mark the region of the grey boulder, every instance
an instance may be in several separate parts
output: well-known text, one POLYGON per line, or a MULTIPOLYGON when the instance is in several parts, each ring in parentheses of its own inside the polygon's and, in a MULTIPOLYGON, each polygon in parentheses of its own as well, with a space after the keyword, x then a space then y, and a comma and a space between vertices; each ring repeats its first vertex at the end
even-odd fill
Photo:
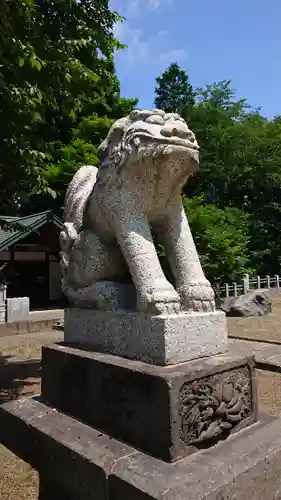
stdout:
POLYGON ((238 297, 231 297, 221 300, 218 304, 218 308, 224 311, 227 316, 241 316, 243 317, 260 316, 270 313, 272 310, 272 301, 270 293, 268 290, 262 290, 253 290, 245 294, 238 297))

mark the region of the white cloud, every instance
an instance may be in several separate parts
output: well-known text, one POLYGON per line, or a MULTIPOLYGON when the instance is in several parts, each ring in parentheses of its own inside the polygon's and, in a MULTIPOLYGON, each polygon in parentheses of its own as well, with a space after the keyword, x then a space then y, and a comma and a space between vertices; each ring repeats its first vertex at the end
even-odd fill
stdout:
POLYGON ((115 10, 126 19, 121 23, 117 23, 114 28, 114 33, 117 39, 129 47, 119 52, 117 56, 122 65, 130 68, 138 64, 148 64, 156 59, 163 61, 168 61, 172 58, 181 59, 184 57, 184 51, 180 49, 168 49, 169 45, 169 36, 167 30, 160 30, 154 34, 146 34, 146 24, 142 18, 150 13, 155 12, 171 4, 171 0, 111 0, 110 5, 111 9, 115 10))
POLYGON ((130 67, 134 66, 136 64, 143 64, 151 61, 160 54, 162 45, 167 39, 167 31, 161 30, 151 37, 147 37, 141 28, 132 28, 129 23, 125 22, 123 23, 119 23, 115 28, 115 35, 120 42, 126 44, 128 47, 120 52, 119 53, 122 63, 130 67))
POLYGON ((144 30, 139 27, 133 27, 126 21, 122 23, 118 23, 115 27, 114 33, 117 39, 122 43, 126 44, 127 48, 118 53, 119 60, 121 61, 123 66, 132 67, 137 64, 149 64, 157 59, 166 64, 182 61, 188 56, 185 50, 181 48, 167 48, 167 50, 162 50, 170 46, 169 34, 167 30, 160 30, 155 35, 147 36, 144 30))
POLYGON ((111 0, 110 3, 110 8, 115 11, 116 11, 127 19, 131 19, 137 15, 140 9, 140 0, 111 0))
POLYGON ((171 1, 169 0, 149 0, 148 4, 150 9, 153 11, 157 11, 161 6, 162 8, 166 7, 171 4, 171 1))
POLYGON ((186 51, 183 49, 171 49, 173 50, 169 50, 160 54, 160 59, 162 62, 169 63, 177 62, 181 61, 185 59, 187 55, 186 51))
POLYGON ((149 0, 149 7, 153 10, 158 10, 159 6, 160 8, 161 0, 149 0))
POLYGON ((134 18, 142 13, 146 13, 150 11, 157 11, 160 7, 164 8, 171 5, 171 0, 110 0, 110 7, 128 20, 134 18))
POLYGON ((115 0, 111 0, 111 8, 114 8, 119 14, 123 16, 127 19, 131 19, 138 15, 138 14, 140 10, 140 0, 125 0, 121 1, 115 0))

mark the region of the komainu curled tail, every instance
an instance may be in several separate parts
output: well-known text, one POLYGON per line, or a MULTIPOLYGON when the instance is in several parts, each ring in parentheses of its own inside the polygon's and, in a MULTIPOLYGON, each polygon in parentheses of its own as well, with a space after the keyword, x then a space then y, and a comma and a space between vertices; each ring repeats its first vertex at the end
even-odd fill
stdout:
POLYGON ((96 182, 98 170, 96 167, 89 165, 88 166, 84 166, 79 169, 74 176, 67 190, 65 198, 64 217, 64 223, 72 223, 77 233, 81 230, 83 223, 84 212, 86 204, 96 182))
POLYGON ((65 197, 64 218, 64 224, 60 234, 61 254, 61 264, 63 277, 67 272, 71 250, 76 239, 83 226, 83 221, 86 204, 96 182, 98 169, 94 166, 88 165, 80 168, 74 176, 69 186, 65 197))

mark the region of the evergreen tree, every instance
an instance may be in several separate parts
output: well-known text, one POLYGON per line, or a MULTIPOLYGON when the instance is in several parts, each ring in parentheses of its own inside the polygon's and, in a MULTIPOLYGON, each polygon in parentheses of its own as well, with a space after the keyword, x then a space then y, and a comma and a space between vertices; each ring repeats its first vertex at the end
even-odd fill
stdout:
POLYGON ((181 114, 185 114, 189 108, 195 104, 195 95, 192 86, 188 80, 188 76, 185 71, 182 70, 177 63, 172 63, 170 66, 160 77, 156 78, 157 85, 155 89, 155 93, 156 95, 154 103, 157 108, 162 109, 166 112, 173 112, 181 114))

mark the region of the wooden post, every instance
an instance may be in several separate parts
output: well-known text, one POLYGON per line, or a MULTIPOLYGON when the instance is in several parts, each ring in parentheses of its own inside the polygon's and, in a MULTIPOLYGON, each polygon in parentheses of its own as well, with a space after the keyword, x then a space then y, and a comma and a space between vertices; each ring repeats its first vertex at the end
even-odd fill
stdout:
POLYGON ((228 298, 229 296, 229 287, 228 283, 225 283, 225 297, 228 298))
POLYGON ((267 288, 270 288, 271 287, 270 280, 270 276, 268 275, 266 275, 267 284, 267 288))
POLYGON ((279 275, 276 274, 275 277, 275 279, 276 283, 275 285, 278 289, 280 286, 280 280, 279 275))
POLYGON ((261 287, 260 276, 257 276, 257 288, 260 289, 261 287))
POLYGON ((235 282, 233 282, 233 287, 234 297, 237 297, 238 296, 237 291, 237 283, 235 282))

